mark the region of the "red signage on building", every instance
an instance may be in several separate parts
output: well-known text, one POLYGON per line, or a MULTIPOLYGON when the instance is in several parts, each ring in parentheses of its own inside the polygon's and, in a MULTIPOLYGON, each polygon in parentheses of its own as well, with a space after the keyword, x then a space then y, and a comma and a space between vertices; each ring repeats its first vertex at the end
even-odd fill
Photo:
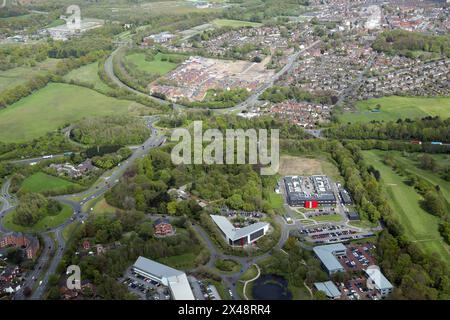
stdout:
POLYGON ((311 201, 305 201, 305 206, 303 207, 308 208, 317 208, 318 206, 318 201, 313 200, 311 201))

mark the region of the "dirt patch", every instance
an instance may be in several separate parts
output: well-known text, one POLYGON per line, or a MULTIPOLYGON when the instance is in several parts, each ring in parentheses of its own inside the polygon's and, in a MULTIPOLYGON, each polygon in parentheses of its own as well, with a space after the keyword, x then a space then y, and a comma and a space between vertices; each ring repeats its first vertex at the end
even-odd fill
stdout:
POLYGON ((302 157, 298 157, 285 155, 286 156, 281 156, 280 161, 280 165, 279 174, 284 175, 306 175, 325 174, 325 173, 322 167, 322 161, 318 159, 302 157))

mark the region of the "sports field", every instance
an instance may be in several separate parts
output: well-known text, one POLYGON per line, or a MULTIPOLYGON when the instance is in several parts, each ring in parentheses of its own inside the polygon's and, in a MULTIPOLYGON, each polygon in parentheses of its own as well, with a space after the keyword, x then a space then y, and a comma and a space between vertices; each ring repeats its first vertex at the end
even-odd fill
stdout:
POLYGON ((39 192, 56 191, 60 190, 63 191, 70 187, 79 187, 79 185, 69 181, 56 177, 47 174, 42 172, 38 172, 26 178, 22 183, 20 191, 25 192, 39 192))
POLYGON ((394 213, 404 228, 407 237, 425 251, 437 255, 445 261, 450 261, 449 246, 445 244, 438 230, 439 218, 432 215, 423 210, 420 205, 422 198, 412 187, 405 184, 404 179, 382 162, 382 153, 375 151, 363 151, 363 155, 367 162, 375 167, 381 174, 381 180, 394 213))
POLYGON ((68 123, 77 121, 84 117, 95 116, 102 116, 114 114, 123 114, 141 108, 146 108, 141 105, 132 101, 120 100, 103 95, 93 90, 82 87, 67 84, 55 83, 50 83, 49 85, 27 97, 8 107, 0 110, 0 141, 5 142, 24 142, 41 136, 48 132, 53 131, 68 123))
POLYGON ((3 224, 5 228, 12 231, 21 232, 37 232, 44 231, 48 228, 53 228, 58 226, 64 223, 68 219, 69 219, 73 212, 70 206, 63 204, 63 208, 59 214, 52 216, 46 216, 31 227, 26 227, 18 225, 13 223, 12 219, 13 217, 14 211, 12 211, 5 216, 3 220, 3 224))
POLYGON ((94 86, 94 89, 101 91, 106 93, 114 89, 111 88, 101 80, 98 74, 98 61, 90 64, 83 66, 77 69, 73 70, 66 75, 65 75, 63 79, 68 82, 72 80, 77 82, 90 84, 94 86))
POLYGON ((59 60, 55 59, 48 59, 32 67, 26 67, 26 66, 9 69, 10 70, 0 71, 0 92, 7 89, 12 88, 16 86, 24 83, 29 80, 33 77, 40 74, 44 74, 48 70, 54 69, 59 60))
POLYGON ((162 61, 162 58, 166 57, 167 58, 171 56, 176 57, 183 57, 185 56, 174 54, 164 54, 160 53, 156 54, 153 60, 149 61, 145 60, 145 54, 141 53, 132 53, 134 54, 127 55, 125 59, 133 63, 141 70, 149 73, 153 73, 163 75, 171 71, 176 68, 178 64, 167 61, 162 61))
POLYGON ((212 21, 212 24, 218 27, 230 27, 234 28, 245 27, 258 27, 262 25, 261 23, 258 23, 246 21, 237 20, 221 19, 216 19, 212 21))
POLYGON ((409 97, 389 96, 391 97, 386 97, 357 102, 357 112, 347 112, 338 116, 341 123, 354 122, 369 122, 373 120, 380 121, 386 121, 409 118, 410 119, 420 118, 428 116, 439 116, 443 118, 447 118, 450 117, 450 97, 409 97), (380 107, 378 111, 376 110, 380 107))

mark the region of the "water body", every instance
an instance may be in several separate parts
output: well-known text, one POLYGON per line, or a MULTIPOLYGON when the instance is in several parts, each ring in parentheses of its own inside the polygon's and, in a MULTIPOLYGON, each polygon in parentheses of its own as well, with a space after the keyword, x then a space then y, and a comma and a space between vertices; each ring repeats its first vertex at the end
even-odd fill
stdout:
POLYGON ((292 294, 288 288, 288 283, 286 279, 280 276, 272 274, 261 275, 253 284, 252 293, 254 300, 292 300, 292 294))

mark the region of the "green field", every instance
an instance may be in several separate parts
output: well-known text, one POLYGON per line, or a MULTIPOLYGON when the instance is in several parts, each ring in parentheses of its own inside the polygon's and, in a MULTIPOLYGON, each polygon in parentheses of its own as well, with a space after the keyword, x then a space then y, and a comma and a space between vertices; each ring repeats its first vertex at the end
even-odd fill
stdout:
POLYGON ((85 83, 93 85, 95 90, 105 93, 112 91, 113 89, 111 88, 101 80, 98 74, 98 61, 90 64, 83 66, 77 69, 73 70, 63 77, 64 81, 70 82, 71 80, 76 82, 85 83))
POLYGON ((127 55, 125 59, 130 62, 131 62, 137 66, 139 70, 144 71, 149 73, 153 73, 163 75, 171 71, 177 67, 178 64, 167 61, 160 60, 165 57, 171 57, 169 56, 178 57, 183 57, 182 55, 172 54, 164 54, 160 53, 156 54, 153 60, 149 61, 145 60, 145 54, 141 53, 132 53, 134 54, 127 55))
POLYGON ((177 269, 191 269, 195 267, 195 264, 196 254, 189 252, 191 253, 187 253, 180 255, 174 256, 158 259, 159 262, 167 265, 177 269))
POLYGON ((25 192, 39 192, 56 191, 60 190, 63 191, 69 187, 79 187, 79 185, 69 181, 43 173, 44 172, 38 172, 28 177, 23 181, 21 186, 20 191, 25 192))
POLYGON ((357 102, 357 112, 347 112, 338 116, 340 122, 344 123, 351 122, 369 122, 373 120, 380 121, 386 121, 409 118, 411 119, 429 116, 439 116, 443 118, 447 118, 450 117, 450 97, 435 97, 431 98, 423 97, 409 97, 389 96, 391 97, 386 97, 357 102), (377 105, 381 105, 380 112, 373 112, 372 110, 377 109, 377 105))
POLYGON ((258 23, 246 21, 237 20, 221 19, 216 19, 212 21, 212 24, 218 27, 230 27, 234 28, 245 27, 258 27, 262 25, 261 23, 258 23))
MULTIPOLYGON (((390 154, 395 156, 396 160, 401 163, 402 167, 405 171, 409 172, 418 176, 434 185, 439 185, 442 194, 450 204, 450 182, 443 179, 436 174, 431 171, 421 169, 417 166, 419 166, 418 160, 414 160, 411 156, 409 157, 403 157, 400 152, 390 151, 390 154)), ((449 163, 449 155, 431 155, 436 161, 436 163, 447 164, 449 163)), ((418 157, 421 154, 417 154, 418 157)))
POLYGON ((382 162, 382 152, 374 151, 363 151, 364 157, 368 163, 374 166, 381 174, 381 180, 386 192, 389 201, 395 215, 405 229, 406 236, 426 252, 438 255, 441 258, 446 261, 450 261, 449 249, 438 232, 438 226, 440 219, 428 213, 421 208, 420 203, 422 197, 413 188, 404 183, 404 178, 400 176, 389 167, 382 162))
POLYGON ((312 217, 310 218, 318 222, 327 221, 339 222, 343 220, 341 215, 337 214, 333 214, 329 215, 325 215, 312 217))
POLYGON ((51 216, 47 216, 37 222, 34 226, 30 227, 26 227, 14 224, 12 220, 14 211, 12 211, 5 216, 3 220, 3 224, 5 228, 12 231, 21 232, 39 232, 44 231, 48 228, 54 228, 64 223, 73 213, 72 209, 70 206, 63 204, 63 208, 58 215, 51 216))
POLYGON ((7 89, 12 88, 16 86, 24 83, 37 75, 42 74, 49 70, 53 70, 58 62, 58 59, 48 59, 44 61, 39 63, 35 66, 31 67, 31 66, 28 67, 24 66, 10 69, 4 71, 0 71, 0 92, 7 89))
POLYGON ((53 131, 70 122, 74 122, 85 117, 96 116, 104 116, 114 114, 125 114, 130 111, 145 107, 134 102, 117 99, 103 95, 95 91, 82 87, 72 85, 57 83, 50 83, 49 85, 27 97, 8 107, 0 110, 0 141, 5 142, 24 142, 41 136, 48 132, 53 131))

